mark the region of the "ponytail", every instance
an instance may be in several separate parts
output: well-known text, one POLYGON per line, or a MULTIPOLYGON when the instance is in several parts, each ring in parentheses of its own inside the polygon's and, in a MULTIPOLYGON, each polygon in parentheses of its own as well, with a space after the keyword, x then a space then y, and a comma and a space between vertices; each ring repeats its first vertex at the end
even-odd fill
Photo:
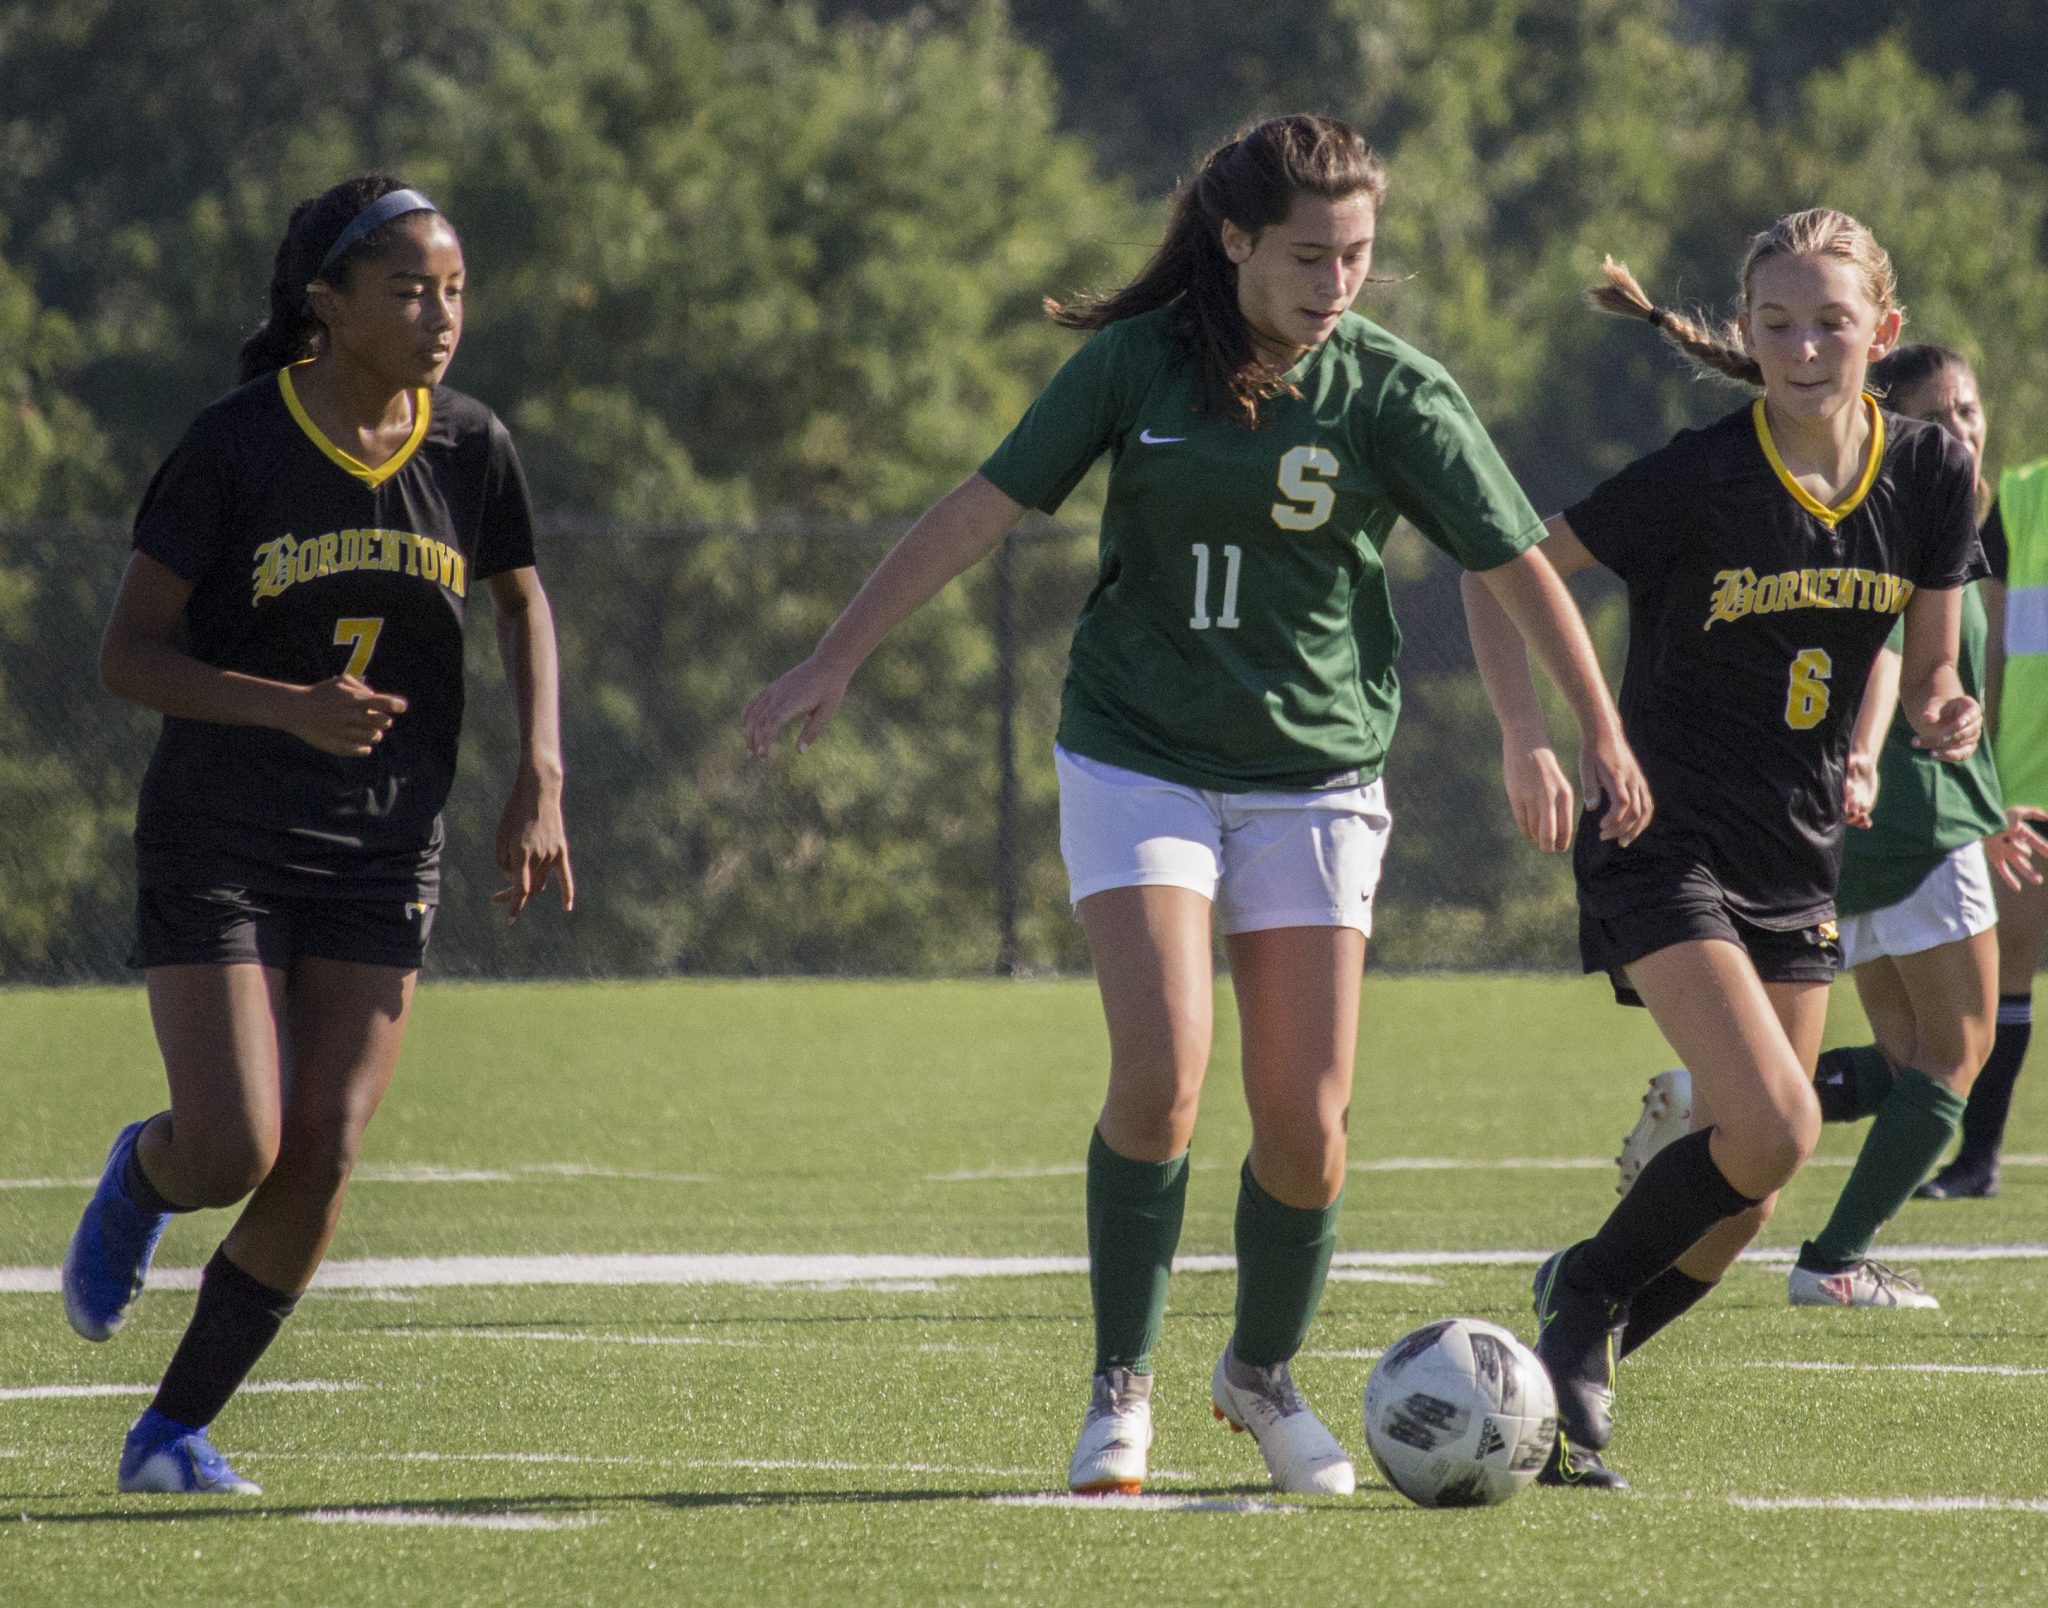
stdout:
POLYGON ((244 383, 321 353, 328 333, 312 307, 306 288, 318 278, 338 283, 354 261, 381 248, 396 217, 362 234, 329 263, 327 259, 352 222, 379 199, 406 188, 398 179, 379 173, 347 179, 318 196, 300 201, 293 209, 274 258, 265 320, 238 350, 238 383, 244 383))
POLYGON ((293 282, 294 241, 315 201, 307 198, 293 208, 286 232, 276 252, 268 294, 268 313, 261 326, 242 344, 238 356, 238 384, 247 382, 316 354, 324 329, 313 311, 303 282, 293 282))
POLYGON ((1602 312, 1651 323, 1697 370, 1761 390, 1763 383, 1762 370, 1742 343, 1739 330, 1730 325, 1715 333, 1681 312, 1653 304, 1626 265, 1604 255, 1602 265, 1604 282, 1587 290, 1588 301, 1602 312))
POLYGON ((1297 195, 1306 192, 1335 202, 1368 193, 1376 209, 1383 203, 1388 180, 1384 163, 1355 129, 1333 118, 1299 115, 1269 119, 1209 153, 1176 197, 1166 236, 1137 277, 1117 291, 1044 302, 1047 315, 1065 328, 1093 331, 1171 305, 1173 332, 1196 364, 1205 407, 1246 428, 1257 428, 1259 403, 1275 394, 1299 394, 1258 351, 1237 299, 1237 269, 1222 249, 1221 228, 1226 221, 1253 235, 1286 219, 1297 195))
MULTIPOLYGON (((1864 289, 1881 316, 1894 311, 1904 316, 1890 259, 1867 227, 1848 214, 1831 209, 1815 208, 1789 214, 1752 238, 1740 271, 1742 304, 1748 306, 1756 266, 1776 256, 1831 256, 1848 263, 1862 278, 1864 289)), ((1763 376, 1737 325, 1730 322, 1713 331, 1683 313, 1653 304, 1626 266, 1605 255, 1602 265, 1604 282, 1589 289, 1587 298, 1602 311, 1651 323, 1699 370, 1762 390, 1763 376)))

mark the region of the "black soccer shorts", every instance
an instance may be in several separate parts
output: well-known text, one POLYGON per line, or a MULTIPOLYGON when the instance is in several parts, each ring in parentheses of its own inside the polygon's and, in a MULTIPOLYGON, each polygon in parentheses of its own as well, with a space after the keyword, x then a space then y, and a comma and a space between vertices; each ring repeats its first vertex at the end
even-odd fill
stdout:
POLYGON ((416 971, 422 964, 435 913, 432 903, 388 897, 369 898, 282 896, 236 887, 142 888, 138 895, 137 939, 128 964, 139 969, 169 965, 254 963, 283 970, 303 956, 416 971))

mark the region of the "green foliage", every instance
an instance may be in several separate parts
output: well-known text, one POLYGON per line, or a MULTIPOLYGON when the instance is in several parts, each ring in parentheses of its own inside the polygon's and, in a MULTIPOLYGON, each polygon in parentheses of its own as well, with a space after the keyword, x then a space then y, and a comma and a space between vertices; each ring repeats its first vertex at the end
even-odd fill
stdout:
MULTIPOLYGON (((1951 7, 1632 0, 1191 0, 1173 11, 1113 0, 160 0, 0 1, 0 518, 124 512, 195 409, 229 384, 290 205, 348 172, 379 165, 427 186, 462 228, 475 291, 456 380, 511 420, 554 536, 542 553, 569 672, 570 811, 587 895, 573 924, 537 914, 503 935, 483 909, 511 738, 489 631, 482 628, 436 963, 458 970, 982 970, 993 959, 994 579, 982 572, 947 593, 876 657, 823 746, 765 769, 743 763, 734 720, 747 694, 804 651, 908 515, 976 465, 1075 342, 1041 317, 1038 298, 1129 276, 1157 238, 1160 198, 1202 149, 1251 117, 1304 107, 1357 118, 1389 157, 1393 180, 1367 312, 1449 364, 1545 512, 1684 426, 1734 406, 1737 392, 1695 382, 1649 330, 1588 312, 1580 294, 1611 250, 1660 298, 1728 311, 1746 238, 1788 209, 1828 203, 1865 217, 1895 257, 1915 336, 1958 345, 1980 363, 1997 460, 2026 461, 2048 444, 2048 287, 2036 271, 2048 209, 2035 18, 2014 0, 1959 0, 1951 7)), ((122 830, 151 725, 98 693, 90 655, 121 559, 118 536, 16 524, 0 555, 0 968, 50 975, 107 967, 127 918, 122 830)), ((1519 843, 1499 797, 1495 734, 1471 676, 1450 569, 1406 540, 1396 546, 1407 712, 1389 775, 1398 820, 1374 953, 1392 964, 1552 964, 1570 955, 1566 868, 1519 843)), ((1058 860, 1049 749, 1069 626, 1094 564, 1083 534, 1018 544, 1023 956, 1041 967, 1081 961, 1058 860)), ((1101 495, 1095 481, 1065 511, 1081 527, 1101 495)))

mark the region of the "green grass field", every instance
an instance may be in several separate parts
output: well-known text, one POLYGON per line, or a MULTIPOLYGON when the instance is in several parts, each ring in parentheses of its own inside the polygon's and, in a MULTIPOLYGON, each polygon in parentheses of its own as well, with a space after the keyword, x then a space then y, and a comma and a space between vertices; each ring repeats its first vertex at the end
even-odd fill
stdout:
MULTIPOLYGON (((161 1104, 161 1084, 139 991, 0 992, 0 1245, 0 1443, 0 1601, 26 1603, 693 1602, 1997 1603, 2048 1602, 2048 1281, 2024 1247, 2048 1237, 2048 1096, 2023 1082, 2004 1194, 1992 1203, 1911 1204, 1888 1235, 1894 1245, 2009 1247, 1983 1259, 1922 1258, 1939 1313, 1788 1310, 1781 1263, 1741 1266, 1707 1307, 1627 1366, 1614 1460, 1637 1484, 1619 1497, 1533 1489, 1500 1509, 1435 1513, 1409 1507, 1370 1471, 1356 1409, 1374 1351, 1425 1319, 1460 1312, 1530 1331, 1526 1285, 1537 1254, 1591 1230, 1612 1199, 1611 1155, 1664 1051, 1643 1014, 1614 1010, 1593 980, 1370 978, 1340 1268, 1296 1373, 1362 1467, 1355 1499, 1272 1498, 1254 1449, 1210 1418, 1206 1376, 1230 1326, 1231 1274, 1182 1272, 1159 1361, 1154 1510, 1031 1502, 1059 1493, 1090 1367, 1085 1278, 1074 1270, 991 1274, 968 1263, 764 1262, 759 1257, 1077 1258, 1084 1250, 1079 1163, 1099 1096, 1106 1041, 1086 982, 429 986, 330 1259, 339 1286, 309 1295, 255 1382, 223 1414, 215 1439, 268 1494, 247 1502, 115 1495, 113 1460, 191 1309, 189 1283, 227 1224, 219 1213, 176 1222, 158 1259, 167 1276, 107 1346, 76 1340, 47 1284, 115 1126, 161 1104), (1471 1253, 1406 1264, 1362 1253, 1471 1253), (597 1258, 693 1255, 655 1268, 597 1258), (588 1282, 602 1273, 710 1282, 588 1282)), ((1226 1254, 1245 1123, 1226 1000, 1182 1252, 1226 1254)), ((1832 1131, 1763 1238, 1787 1249, 1820 1223, 1859 1135, 1832 1131)), ((1834 1037, 1861 1025, 1844 988, 1834 1037)))

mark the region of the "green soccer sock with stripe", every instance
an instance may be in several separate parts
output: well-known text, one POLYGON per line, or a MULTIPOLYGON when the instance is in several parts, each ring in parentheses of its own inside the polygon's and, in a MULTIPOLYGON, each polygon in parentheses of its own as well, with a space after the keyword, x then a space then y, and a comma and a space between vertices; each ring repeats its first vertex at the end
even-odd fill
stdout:
POLYGON ((1875 1115, 1891 1092, 1897 1075, 1876 1044, 1833 1048, 1819 1056, 1814 1081, 1824 1122, 1855 1122, 1875 1115))
POLYGON ((1260 1368, 1287 1361, 1298 1351, 1319 1305, 1335 1244, 1342 1195, 1325 1207, 1312 1209, 1289 1206, 1274 1198, 1254 1179, 1248 1158, 1242 1167, 1235 1225, 1238 1283, 1235 1330, 1230 1347, 1239 1361, 1260 1368))
POLYGON ((1864 1259, 1875 1236, 1924 1179, 1958 1131, 1966 1102, 1959 1095, 1915 1068, 1904 1067, 1879 1111, 1826 1226, 1802 1248, 1799 1260, 1803 1267, 1838 1270, 1864 1259))
POLYGON ((1095 1372, 1121 1367, 1142 1375, 1151 1373, 1151 1354, 1162 1329, 1172 1262, 1182 1227, 1188 1167, 1188 1153, 1157 1163, 1130 1159, 1113 1151, 1097 1131, 1090 1138, 1086 1186, 1090 1281, 1096 1336, 1095 1372))

